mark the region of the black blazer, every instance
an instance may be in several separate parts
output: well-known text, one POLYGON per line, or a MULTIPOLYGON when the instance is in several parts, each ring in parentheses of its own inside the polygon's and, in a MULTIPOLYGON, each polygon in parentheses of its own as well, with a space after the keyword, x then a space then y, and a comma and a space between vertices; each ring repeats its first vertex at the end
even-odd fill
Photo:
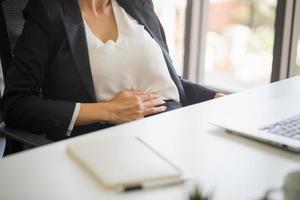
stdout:
MULTIPOLYGON (((7 73, 5 81, 6 87, 2 101, 2 109, 6 125, 9 127, 20 128, 37 133, 46 133, 48 138, 54 140, 58 140, 66 138, 66 134, 75 106, 75 102, 90 103, 96 101, 90 67, 84 26, 79 6, 76 0, 30 0, 24 11, 24 16, 26 20, 23 32, 15 48, 13 62, 7 73)), ((165 36, 163 29, 153 9, 153 4, 151 0, 117 0, 120 5, 149 32, 161 48, 171 76, 177 87, 180 95, 181 104, 185 106, 212 99, 215 94, 215 92, 182 79, 176 74, 169 54, 165 36)), ((72 133, 73 136, 104 128, 105 125, 97 124, 87 126, 75 127, 72 133)))

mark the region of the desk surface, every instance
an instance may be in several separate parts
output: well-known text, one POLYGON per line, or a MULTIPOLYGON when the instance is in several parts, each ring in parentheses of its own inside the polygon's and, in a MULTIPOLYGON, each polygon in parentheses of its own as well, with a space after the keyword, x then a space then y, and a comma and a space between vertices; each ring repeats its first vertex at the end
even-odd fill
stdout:
POLYGON ((0 199, 7 200, 51 200, 55 199, 72 200, 80 200, 84 199, 95 200, 103 199, 108 200, 127 199, 134 200, 138 199, 149 200, 157 199, 162 200, 187 200, 187 194, 190 188, 189 184, 160 189, 122 194, 105 190, 85 171, 68 157, 65 151, 66 145, 70 142, 100 137, 104 134, 135 135, 140 137, 181 168, 193 180, 201 183, 205 189, 215 191, 214 199, 218 200, 231 199, 257 199, 268 189, 274 187, 280 187, 286 174, 292 170, 300 170, 300 155, 286 151, 261 143, 225 133, 225 131, 208 124, 209 119, 218 116, 225 117, 236 109, 241 109, 246 106, 259 107, 263 103, 273 99, 300 92, 300 76, 289 80, 261 87, 208 102, 173 111, 145 119, 111 128, 76 138, 60 142, 11 156, 0 161, 0 199))

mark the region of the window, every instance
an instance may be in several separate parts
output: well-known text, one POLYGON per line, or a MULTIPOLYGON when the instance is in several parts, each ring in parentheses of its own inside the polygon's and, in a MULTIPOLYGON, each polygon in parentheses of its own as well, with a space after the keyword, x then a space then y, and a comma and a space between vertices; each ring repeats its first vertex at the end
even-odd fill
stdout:
POLYGON ((153 0, 155 10, 165 30, 171 57, 172 57, 177 73, 181 75, 183 72, 184 44, 185 24, 185 20, 186 8, 187 0, 177 0, 167 1, 157 0, 153 0))
POLYGON ((270 78, 272 70, 273 51, 274 39, 274 29, 277 0, 208 0, 207 26, 205 50, 204 73, 204 77, 202 81, 205 85, 231 92, 236 92, 266 83, 270 82, 270 78))

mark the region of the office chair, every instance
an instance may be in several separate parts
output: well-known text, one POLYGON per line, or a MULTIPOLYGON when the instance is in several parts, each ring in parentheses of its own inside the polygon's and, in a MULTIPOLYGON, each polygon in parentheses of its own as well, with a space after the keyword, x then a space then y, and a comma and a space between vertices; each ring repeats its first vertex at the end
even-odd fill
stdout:
MULTIPOLYGON (((0 54, 2 66, 2 71, 4 80, 8 68, 12 60, 13 54, 13 50, 22 31, 24 23, 23 12, 24 9, 27 4, 28 0, 0 0, 0 54)), ((11 129, 6 127, 2 119, 1 110, 0 111, 0 135, 6 137, 6 144, 5 155, 18 152, 23 150, 27 148, 31 148, 36 147, 54 142, 43 137, 45 136, 35 134, 21 130, 11 129)), ((0 93, 0 102, 2 96, 0 93)))

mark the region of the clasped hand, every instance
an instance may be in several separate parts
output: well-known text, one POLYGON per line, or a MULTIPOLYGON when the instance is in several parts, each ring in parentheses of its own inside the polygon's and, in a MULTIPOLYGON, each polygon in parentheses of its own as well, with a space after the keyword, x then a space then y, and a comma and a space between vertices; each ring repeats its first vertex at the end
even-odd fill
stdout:
POLYGON ((155 93, 147 93, 139 91, 122 91, 115 96, 110 103, 112 109, 111 123, 118 124, 144 118, 143 117, 163 112, 168 108, 162 105, 166 103, 161 96, 155 93))

